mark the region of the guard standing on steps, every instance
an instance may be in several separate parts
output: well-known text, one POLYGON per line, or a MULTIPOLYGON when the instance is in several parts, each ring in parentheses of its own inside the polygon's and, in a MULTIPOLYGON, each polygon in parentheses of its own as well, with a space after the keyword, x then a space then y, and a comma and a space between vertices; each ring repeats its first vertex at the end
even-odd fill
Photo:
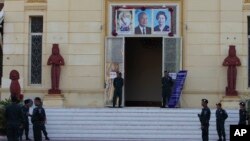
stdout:
POLYGON ((24 124, 23 128, 20 129, 20 140, 22 141, 22 138, 24 130, 25 130, 25 132, 26 140, 30 140, 29 136, 28 138, 29 134, 29 117, 28 119, 29 115, 31 118, 31 114, 29 112, 30 107, 32 107, 33 103, 31 99, 27 99, 24 101, 24 105, 22 107, 22 111, 24 119, 24 124))
MULTIPOLYGON (((42 125, 41 129, 45 137, 45 140, 50 140, 50 137, 49 139, 48 134, 46 130, 46 126, 45 125, 47 121, 46 117, 46 113, 44 109, 43 108, 45 116, 45 121, 42 125)), ((42 101, 41 104, 41 108, 43 104, 43 103, 42 101)))
POLYGON ((45 123, 46 118, 44 109, 42 107, 42 103, 40 98, 38 97, 36 97, 34 101, 35 105, 36 106, 38 107, 34 108, 31 120, 33 124, 33 125, 34 141, 42 141, 42 135, 41 133, 43 124, 45 123))
POLYGON ((173 84, 173 80, 172 79, 169 75, 168 71, 164 71, 164 78, 163 76, 161 80, 162 84, 162 104, 161 108, 165 108, 166 106, 166 104, 168 104, 169 97, 171 96, 171 92, 173 84))
POLYGON ((113 103, 113 107, 115 107, 117 99, 118 96, 119 99, 119 108, 121 108, 122 100, 122 91, 123 83, 124 83, 123 81, 122 74, 121 72, 117 72, 117 77, 114 79, 113 84, 114 88, 113 103))
POLYGON ((202 99, 201 105, 203 106, 201 113, 199 114, 198 115, 201 125, 202 135, 202 140, 204 141, 208 141, 209 139, 209 122, 211 114, 211 112, 208 106, 207 107, 208 101, 207 99, 202 99))
POLYGON ((222 108, 221 103, 217 103, 216 106, 217 106, 216 115, 216 127, 219 138, 218 141, 219 141, 226 141, 225 126, 224 128, 225 122, 225 121, 228 117, 228 116, 227 112, 223 109, 222 108), (222 136, 223 136, 223 140, 222 140, 222 136))
POLYGON ((239 125, 247 125, 248 115, 247 117, 247 112, 245 107, 245 103, 244 102, 240 102, 239 105, 240 105, 239 116, 239 125))

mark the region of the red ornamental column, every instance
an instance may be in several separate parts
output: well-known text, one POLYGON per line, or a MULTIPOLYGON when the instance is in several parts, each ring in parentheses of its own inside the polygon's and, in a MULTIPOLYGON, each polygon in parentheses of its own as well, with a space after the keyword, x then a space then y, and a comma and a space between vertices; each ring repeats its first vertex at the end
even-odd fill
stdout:
POLYGON ((230 45, 229 47, 229 51, 228 56, 224 59, 223 66, 227 66, 228 67, 227 72, 227 83, 226 92, 226 96, 237 96, 238 94, 236 90, 237 70, 236 66, 240 66, 241 64, 240 59, 236 56, 236 52, 235 45, 230 45))

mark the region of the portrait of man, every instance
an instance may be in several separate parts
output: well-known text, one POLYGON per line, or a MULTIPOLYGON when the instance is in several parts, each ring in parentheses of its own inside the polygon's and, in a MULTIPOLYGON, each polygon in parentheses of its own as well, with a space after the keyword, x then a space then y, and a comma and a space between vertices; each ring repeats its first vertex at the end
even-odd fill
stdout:
POLYGON ((171 23, 170 20, 171 22, 170 16, 171 18, 170 13, 168 9, 154 9, 153 13, 154 17, 153 20, 154 18, 154 27, 153 32, 156 33, 166 32, 170 32, 170 26, 171 28, 170 23, 171 23))
POLYGON ((133 31, 133 10, 123 9, 119 10, 117 10, 116 19, 116 25, 117 29, 116 29, 118 33, 123 33, 121 34, 125 33, 129 34, 131 33, 132 35, 133 31))
POLYGON ((151 27, 152 23, 151 25, 151 10, 149 9, 147 9, 143 11, 139 9, 136 9, 135 12, 135 17, 138 17, 136 18, 135 19, 135 25, 138 25, 135 28, 135 34, 143 34, 141 35, 151 34, 151 29, 152 31, 151 27))

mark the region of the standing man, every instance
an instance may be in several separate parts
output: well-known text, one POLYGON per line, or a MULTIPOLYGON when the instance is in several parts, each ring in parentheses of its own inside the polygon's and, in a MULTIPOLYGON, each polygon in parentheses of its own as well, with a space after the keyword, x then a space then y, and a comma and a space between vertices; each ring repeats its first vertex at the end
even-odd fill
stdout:
MULTIPOLYGON (((45 116, 45 121, 42 125, 41 129, 45 137, 45 140, 50 140, 50 137, 49 139, 48 134, 46 130, 46 126, 45 125, 47 121, 46 117, 46 113, 44 109, 45 108, 43 108, 45 116)), ((41 108, 43 106, 43 102, 41 102, 41 108)))
POLYGON ((245 103, 244 102, 240 102, 239 105, 240 105, 239 116, 239 125, 247 125, 248 115, 247 117, 247 112, 245 107, 245 103))
POLYGON ((36 108, 33 109, 32 119, 31 120, 33 124, 33 125, 34 141, 42 141, 42 135, 41 133, 43 124, 45 123, 46 117, 44 109, 42 108, 41 99, 38 97, 36 97, 34 101, 36 108))
POLYGON ((216 127, 219 138, 219 140, 217 141, 222 141, 226 141, 225 126, 224 128, 225 121, 228 117, 228 116, 227 112, 223 109, 222 108, 221 103, 217 103, 216 106, 217 106, 216 115, 216 127), (222 140, 222 136, 223 136, 223 140, 222 140))
POLYGON ((201 124, 202 136, 202 140, 204 141, 208 141, 209 139, 209 122, 211 114, 211 112, 208 106, 207 107, 208 101, 207 99, 202 99, 202 100, 201 104, 203 108, 202 109, 201 114, 198 114, 199 119, 201 124))
POLYGON ((161 108, 166 108, 166 104, 168 104, 168 101, 171 94, 173 84, 173 80, 172 79, 169 75, 168 71, 164 71, 164 78, 163 76, 161 81, 162 83, 162 104, 161 108))
POLYGON ((28 136, 29 134, 29 119, 28 117, 32 115, 29 113, 29 110, 33 103, 31 99, 27 99, 24 101, 24 105, 22 107, 22 111, 24 119, 24 125, 22 129, 21 127, 20 134, 20 140, 22 141, 23 132, 25 129, 25 132, 26 140, 30 140, 28 136))
POLYGON ((146 13, 144 12, 140 12, 138 15, 138 20, 139 24, 135 29, 135 34, 151 34, 151 27, 147 27, 148 21, 148 17, 146 13))
POLYGON ((121 108, 122 100, 122 93, 123 81, 122 74, 121 72, 117 72, 117 77, 114 79, 113 84, 114 88, 113 103, 113 107, 115 107, 117 99, 118 96, 119 99, 119 108, 121 108))
POLYGON ((18 141, 19 139, 19 131, 22 126, 24 121, 22 112, 21 107, 22 106, 18 105, 18 99, 15 95, 11 95, 11 101, 12 103, 6 107, 5 116, 5 117, 7 121, 7 137, 8 141, 18 141))

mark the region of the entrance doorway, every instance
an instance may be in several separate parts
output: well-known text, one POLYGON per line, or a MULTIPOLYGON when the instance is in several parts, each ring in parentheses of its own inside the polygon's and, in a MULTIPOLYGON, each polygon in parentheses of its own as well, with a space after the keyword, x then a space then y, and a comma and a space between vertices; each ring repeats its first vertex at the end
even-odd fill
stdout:
POLYGON ((125 106, 161 106, 161 88, 162 66, 162 38, 158 37, 130 37, 126 37, 125 40, 125 92, 125 106))

